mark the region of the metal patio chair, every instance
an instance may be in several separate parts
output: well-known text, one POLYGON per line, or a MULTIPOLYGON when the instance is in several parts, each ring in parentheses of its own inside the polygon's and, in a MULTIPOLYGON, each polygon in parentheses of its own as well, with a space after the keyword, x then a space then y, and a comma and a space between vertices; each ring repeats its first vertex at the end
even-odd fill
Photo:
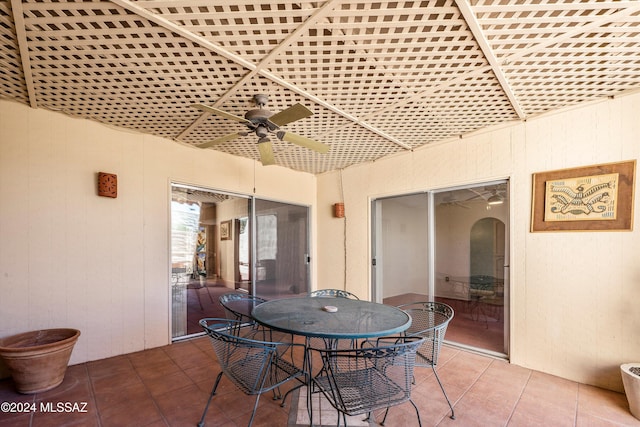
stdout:
POLYGON ((438 359, 448 324, 454 316, 454 310, 447 304, 436 302, 415 302, 397 306, 406 311, 412 318, 412 324, 404 333, 408 336, 416 336, 423 337, 425 340, 417 352, 416 361, 416 366, 423 367, 431 367, 439 385, 451 410, 450 418, 455 419, 454 410, 436 370, 438 359))
POLYGON ((312 291, 308 293, 308 296, 313 297, 330 297, 343 298, 360 299, 356 295, 350 292, 344 290, 336 289, 322 289, 318 290, 312 291))
MULTIPOLYGON (((381 425, 384 425, 389 408, 409 401, 416 411, 419 425, 421 425, 419 410, 411 399, 411 392, 416 352, 423 342, 421 337, 387 337, 363 343, 363 347, 352 349, 333 349, 319 348, 310 350, 311 353, 318 352, 323 365, 312 381, 313 392, 321 392, 329 402, 341 415, 346 427, 346 417, 368 413, 367 420, 374 410, 386 409, 381 425)), ((338 427, 340 424, 340 417, 338 417, 338 427)))
POLYGON ((259 297, 241 293, 228 293, 220 296, 219 301, 225 311, 225 315, 228 319, 243 322, 253 323, 254 321, 250 314, 254 307, 266 301, 265 299, 259 297))
POLYGON ((198 426, 203 427, 208 409, 223 374, 245 394, 257 396, 248 426, 252 425, 258 405, 261 394, 273 390, 275 400, 282 398, 282 407, 289 393, 307 383, 305 370, 279 356, 288 349, 298 348, 306 356, 305 347, 301 344, 261 341, 252 338, 256 336, 262 336, 260 332, 250 326, 242 326, 239 321, 219 318, 204 318, 199 322, 210 339, 219 363, 221 370, 217 377, 198 426), (296 379, 301 382, 291 389, 282 397, 279 387, 283 384, 296 379))
POLYGON ((219 296, 219 302, 224 308, 226 319, 239 321, 238 325, 251 325, 257 330, 262 332, 262 337, 255 337, 266 341, 293 342, 294 339, 292 335, 276 331, 260 326, 251 315, 252 310, 258 305, 267 301, 262 298, 242 293, 230 293, 219 296))

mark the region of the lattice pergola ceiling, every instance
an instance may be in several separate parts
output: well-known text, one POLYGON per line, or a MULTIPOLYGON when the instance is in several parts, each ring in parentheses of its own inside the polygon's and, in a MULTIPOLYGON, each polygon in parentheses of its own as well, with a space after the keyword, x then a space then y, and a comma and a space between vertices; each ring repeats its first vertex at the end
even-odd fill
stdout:
MULTIPOLYGON (((330 152, 322 155, 280 140, 273 145, 277 165, 317 174, 453 138, 486 127, 523 119, 548 111, 640 88, 640 1, 550 0, 519 0, 329 1, 122 0, 100 1, 0 0, 1 68, 0 96, 28 104, 196 145, 244 129, 240 123, 198 111, 190 106, 200 102, 240 116, 253 107, 252 96, 260 92, 269 95, 268 109, 277 112, 299 102, 314 112, 313 116, 286 125, 285 130, 330 144, 330 152)), ((212 148, 239 156, 259 159, 254 133, 212 148)))

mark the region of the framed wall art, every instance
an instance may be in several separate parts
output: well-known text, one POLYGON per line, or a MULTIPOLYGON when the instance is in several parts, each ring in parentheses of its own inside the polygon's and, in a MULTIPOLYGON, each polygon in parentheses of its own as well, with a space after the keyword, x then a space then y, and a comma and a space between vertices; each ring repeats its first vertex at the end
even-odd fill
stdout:
POLYGON ((220 239, 223 240, 230 240, 231 238, 231 220, 227 220, 229 221, 222 221, 220 225, 220 239))
POLYGON ((531 232, 550 231, 632 231, 634 186, 636 160, 622 162, 597 165, 537 173, 533 173, 533 184, 531 232))

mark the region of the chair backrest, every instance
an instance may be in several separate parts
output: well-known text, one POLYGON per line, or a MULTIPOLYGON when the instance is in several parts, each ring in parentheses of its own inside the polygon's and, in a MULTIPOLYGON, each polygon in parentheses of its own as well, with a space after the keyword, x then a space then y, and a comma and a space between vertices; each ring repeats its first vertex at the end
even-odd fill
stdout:
POLYGON ((336 289, 322 289, 310 292, 309 291, 308 297, 328 297, 343 298, 347 298, 359 300, 359 298, 354 294, 344 290, 336 289))
POLYGON ((454 316, 454 310, 447 304, 436 302, 416 302, 398 306, 408 313, 412 319, 412 325, 404 332, 408 336, 419 336, 426 339, 418 351, 416 364, 420 366, 432 366, 437 364, 438 359, 448 324, 454 316))
POLYGON ((245 322, 252 322, 251 311, 258 305, 266 301, 266 300, 259 297, 241 293, 228 293, 220 296, 219 301, 224 309, 227 319, 245 322))
POLYGON ((403 337, 386 337, 358 348, 342 350, 330 349, 313 349, 319 352, 323 363, 323 368, 313 381, 337 410, 348 415, 356 415, 396 405, 410 400, 416 352, 424 340, 419 337, 403 337))
POLYGON ((272 382, 267 380, 271 362, 277 355, 277 349, 281 343, 261 341, 250 338, 256 333, 255 329, 248 327, 243 327, 240 321, 218 318, 205 318, 199 322, 210 339, 222 371, 237 387, 247 394, 258 394, 271 389, 264 387, 272 382), (247 335, 243 336, 244 331, 247 335))

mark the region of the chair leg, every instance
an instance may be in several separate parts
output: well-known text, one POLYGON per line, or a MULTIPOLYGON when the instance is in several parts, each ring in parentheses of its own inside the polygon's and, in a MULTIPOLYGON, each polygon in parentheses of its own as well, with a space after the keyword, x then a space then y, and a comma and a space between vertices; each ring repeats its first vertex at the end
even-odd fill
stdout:
POLYGON ((251 427, 256 413, 259 402, 259 401, 261 394, 257 394, 254 406, 250 420, 248 424, 248 427, 251 427))
MULTIPOLYGON (((417 407, 414 402, 410 399, 409 400, 409 401, 413 406, 416 412, 419 426, 419 427, 423 426, 421 424, 421 420, 418 408, 417 407)), ((387 407, 385 411, 385 413, 382 422, 380 422, 380 425, 384 426, 389 409, 389 407, 387 407)), ((369 419, 369 417, 368 416, 365 420, 369 419)))
POLYGON ((379 424, 384 426, 384 424, 386 420, 387 414, 388 416, 389 407, 387 407, 385 411, 385 412, 382 422, 379 424))
POLYGON ((414 402, 410 399, 409 400, 409 401, 413 406, 415 410, 417 415, 418 423, 419 427, 421 427, 421 421, 419 411, 417 407, 414 402))
POLYGON ((207 402, 200 421, 198 424, 198 427, 204 427, 204 423, 206 415, 207 412, 211 401, 214 395, 223 373, 221 371, 218 375, 211 392, 207 402))
POLYGON ((451 410, 451 414, 450 418, 455 420, 455 416, 453 407, 448 397, 441 381, 439 377, 435 368, 435 365, 431 365, 435 376, 439 384, 447 402, 451 410))
POLYGON ((297 385, 285 393, 285 394, 280 405, 281 407, 285 407, 286 405, 286 400, 287 396, 294 391, 299 389, 305 385, 306 384, 302 383, 297 385))
MULTIPOLYGON (((370 421, 371 419, 371 414, 373 413, 369 412, 367 413, 367 417, 362 420, 365 421, 370 421)), ((387 411, 388 413, 388 408, 387 411)), ((385 415, 386 417, 386 412, 385 415)))

